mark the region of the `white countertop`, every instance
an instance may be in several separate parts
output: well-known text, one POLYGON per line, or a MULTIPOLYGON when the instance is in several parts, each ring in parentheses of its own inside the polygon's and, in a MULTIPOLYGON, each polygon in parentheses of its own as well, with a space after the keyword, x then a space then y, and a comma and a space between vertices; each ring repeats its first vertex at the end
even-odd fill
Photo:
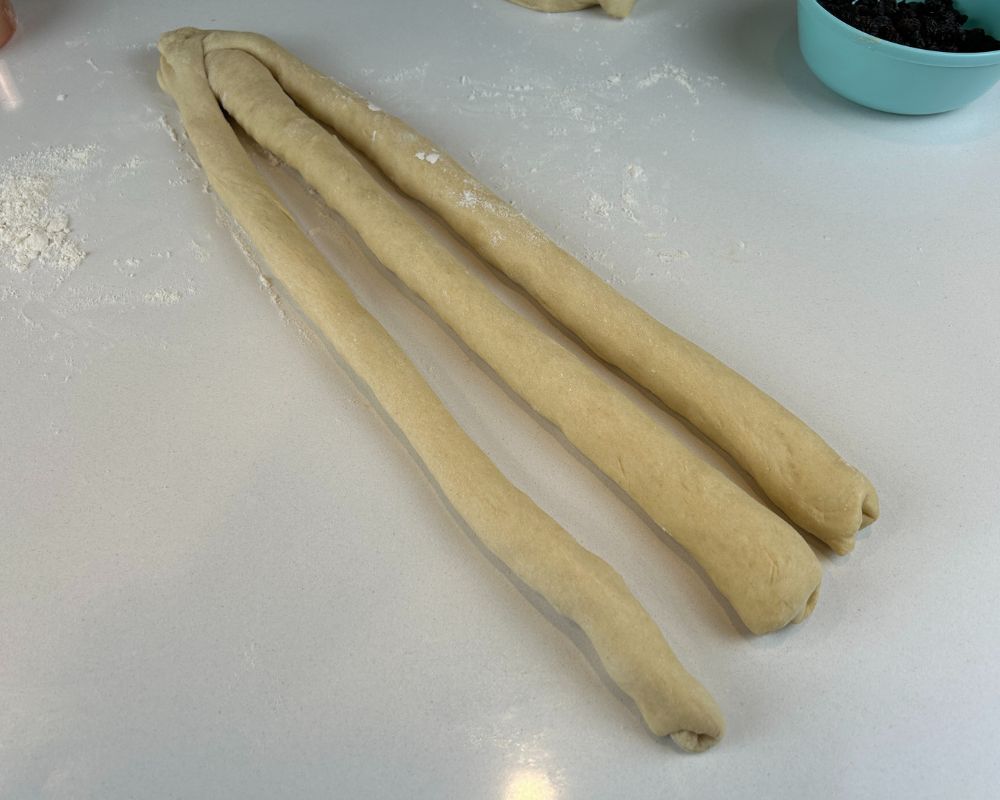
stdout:
MULTIPOLYGON (((639 0, 634 17, 618 23, 596 12, 544 16, 498 0, 105 3, 16 0, 22 30, 0 54, 0 178, 48 147, 85 148, 76 169, 52 172, 50 204, 64 206, 88 257, 67 277, 37 263, 22 273, 0 265, 0 798, 501 798, 998 797, 1000 605, 1000 274, 1000 89, 959 113, 907 119, 867 111, 832 96, 807 72, 795 44, 792 0, 639 0), (411 355, 456 416, 501 468, 581 541, 616 567, 726 713, 729 735, 710 753, 691 757, 649 735, 635 712, 607 689, 585 655, 492 565, 449 513, 407 451, 336 362, 266 288, 223 222, 183 139, 173 104, 155 85, 157 35, 181 24, 262 31, 420 129, 628 296, 780 398, 874 480, 884 513, 847 559, 822 556, 826 577, 818 609, 805 625, 760 639, 743 633, 697 572, 636 511, 499 385, 301 190, 294 206, 339 270, 411 355)), ((679 429, 692 447, 734 475, 703 443, 679 429)), ((524 301, 491 278, 502 294, 552 330, 524 301)), ((291 176, 263 163, 276 182, 295 190, 291 176)))

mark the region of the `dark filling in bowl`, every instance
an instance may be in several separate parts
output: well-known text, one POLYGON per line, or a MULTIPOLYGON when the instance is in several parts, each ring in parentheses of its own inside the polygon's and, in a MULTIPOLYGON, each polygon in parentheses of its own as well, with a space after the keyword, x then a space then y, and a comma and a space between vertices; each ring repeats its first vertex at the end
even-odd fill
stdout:
POLYGON ((874 37, 915 48, 945 52, 970 53, 1000 50, 1000 42, 981 28, 967 29, 963 27, 969 18, 954 8, 953 0, 926 0, 922 2, 897 2, 893 0, 819 0, 820 5, 844 22, 874 37))

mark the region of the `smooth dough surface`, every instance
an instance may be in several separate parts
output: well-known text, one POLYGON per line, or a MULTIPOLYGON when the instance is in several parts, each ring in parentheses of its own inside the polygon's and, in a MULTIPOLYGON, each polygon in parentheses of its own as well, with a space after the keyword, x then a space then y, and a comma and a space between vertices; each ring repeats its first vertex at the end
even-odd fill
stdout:
POLYGON ((510 0, 516 4, 539 11, 550 12, 558 12, 573 11, 599 5, 611 16, 622 18, 627 17, 635 4, 635 0, 510 0))
POLYGON ((461 428, 387 331, 359 304, 345 283, 336 275, 257 172, 222 113, 207 81, 202 32, 188 28, 165 34, 160 41, 160 85, 176 100, 185 128, 214 189, 251 238, 285 289, 396 423, 450 502, 488 548, 521 580, 585 632, 610 677, 635 703, 652 733, 673 738, 684 750, 697 751, 710 747, 723 735, 723 717, 711 696, 679 663, 657 626, 628 589, 621 577, 605 562, 582 547, 526 495, 511 484, 461 428))
POLYGON ((470 175, 458 162, 402 121, 376 107, 335 80, 312 69, 266 38, 255 34, 217 32, 209 35, 210 48, 241 47, 265 64, 291 98, 313 118, 335 129, 338 135, 378 166, 401 190, 433 210, 483 258, 521 286, 551 314, 589 346, 593 352, 657 395, 668 407, 685 418, 734 459, 789 518, 843 555, 853 549, 857 531, 879 516, 877 492, 865 476, 846 462, 816 433, 762 390, 693 343, 671 330, 615 290, 551 240, 522 215, 470 175), (413 164, 416 151, 439 154, 435 164, 413 164))
MULTIPOLYGON (((215 50, 209 35, 207 63, 210 83, 226 109, 255 140, 299 171, 310 185, 355 229, 375 256, 433 309, 512 389, 563 432, 567 439, 625 491, 696 560, 752 632, 766 633, 803 619, 813 608, 822 575, 816 556, 795 530, 720 473, 686 448, 666 428, 576 356, 506 305, 428 232, 389 192, 382 188, 340 141, 299 110, 261 63, 238 48, 215 50)), ((438 164, 426 151, 410 150, 414 170, 432 172, 438 164)))

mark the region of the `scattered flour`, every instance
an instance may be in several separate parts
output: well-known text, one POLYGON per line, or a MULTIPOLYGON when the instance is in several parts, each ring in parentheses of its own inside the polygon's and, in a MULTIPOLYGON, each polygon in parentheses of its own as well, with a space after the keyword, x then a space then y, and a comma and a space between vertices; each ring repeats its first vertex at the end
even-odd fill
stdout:
POLYGON ((696 93, 688 72, 684 69, 673 64, 666 63, 650 70, 646 77, 638 80, 637 85, 640 88, 648 88, 654 86, 664 79, 671 79, 683 87, 692 95, 696 93))
POLYGON ((271 280, 265 273, 255 253, 254 247, 247 233, 220 203, 216 209, 216 217, 218 224, 227 231, 240 250, 256 272, 259 284, 266 293, 283 321, 288 321, 288 317, 281 299, 274 287, 271 280))
POLYGON ((87 256, 83 246, 72 234, 69 216, 65 209, 52 201, 52 195, 60 183, 89 169, 97 150, 95 145, 84 147, 56 147, 27 153, 13 157, 0 166, 0 260, 15 272, 24 272, 36 263, 68 274, 87 256))
POLYGON ((630 187, 624 186, 621 191, 621 205, 620 209, 623 216, 632 223, 639 223, 639 218, 636 213, 639 207, 639 203, 630 187))
MULTIPOLYGON (((205 178, 182 159, 147 154, 146 148, 123 152, 116 146, 113 160, 101 147, 74 145, 37 149, 0 161, 0 335, 10 338, 45 380, 71 381, 120 339, 111 331, 128 330, 145 315, 167 316, 169 309, 179 309, 197 290, 195 278, 186 268, 209 257, 202 245, 186 247, 187 238, 166 239, 176 228, 168 221, 142 251, 114 251, 125 242, 145 241, 150 225, 146 208, 135 206, 149 170, 152 184, 166 185, 174 168, 181 175, 205 178), (115 203, 114 225, 105 230, 91 231, 91 241, 83 235, 85 222, 96 220, 97 208, 115 203)), ((136 123, 140 131, 161 129, 184 154, 188 138, 159 109, 147 108, 147 116, 136 123)), ((64 102, 68 95, 52 93, 48 102, 64 102)), ((92 64, 91 69, 100 73, 100 65, 92 64)))
POLYGON ((191 239, 189 243, 189 247, 191 250, 196 261, 200 263, 205 263, 210 259, 209 251, 203 246, 193 239, 191 239))
MULTIPOLYGON (((595 34, 592 49, 582 48, 556 69, 531 69, 532 59, 498 74, 485 75, 459 68, 452 73, 448 94, 458 100, 457 113, 503 124, 509 146, 468 150, 462 158, 497 194, 525 201, 526 195, 542 197, 552 183, 565 190, 566 210, 587 221, 582 236, 597 243, 635 247, 636 260, 644 260, 643 274, 665 275, 672 269, 680 275, 680 262, 688 253, 638 245, 634 238, 645 236, 675 238, 664 229, 679 218, 666 202, 670 186, 662 161, 668 157, 684 157, 686 140, 698 142, 696 129, 684 127, 702 119, 696 107, 708 103, 725 83, 714 74, 655 55, 638 61, 614 59, 595 34), (575 151, 581 155, 571 170, 554 170, 552 155, 564 156, 575 151), (671 144, 670 151, 656 143, 671 144)), ((500 214, 500 208, 472 184, 454 190, 450 199, 456 208, 500 214)), ((433 73, 424 65, 394 74, 370 70, 375 85, 403 80, 418 81, 433 73)), ((615 266, 594 247, 587 260, 616 280, 629 281, 629 276, 615 274, 615 266)), ((420 161, 436 163, 428 144, 415 142, 410 152, 420 161)), ((557 236, 561 215, 553 211, 541 225, 557 236)), ((577 20, 573 30, 583 32, 582 20, 577 20)), ((569 240, 571 249, 581 248, 580 241, 569 240)))
POLYGON ((160 126, 167 134, 171 140, 176 144, 180 144, 180 139, 176 130, 169 122, 165 114, 163 114, 157 119, 160 126))
POLYGON ((51 303, 50 308, 56 318, 67 318, 90 309, 105 308, 114 308, 135 309, 140 304, 151 306, 168 306, 178 304, 185 295, 193 295, 197 292, 192 285, 185 292, 177 289, 160 288, 144 292, 118 287, 114 288, 91 285, 93 286, 71 287, 62 295, 51 303))
POLYGON ((691 98, 695 105, 700 105, 700 100, 696 86, 724 85, 717 76, 697 76, 690 73, 685 69, 670 63, 665 63, 650 70, 646 76, 638 80, 636 84, 639 89, 647 89, 665 80, 671 81, 685 90, 691 98))
POLYGON ((380 77, 379 81, 383 83, 395 83, 413 80, 422 80, 426 78, 428 70, 429 64, 425 62, 423 64, 409 68, 403 69, 393 74, 380 77))
POLYGON ((153 291, 147 292, 143 295, 143 301, 149 305, 172 305, 178 303, 182 297, 182 293, 177 290, 170 290, 161 288, 153 291))
POLYGON ((687 250, 679 249, 681 250, 665 251, 660 251, 656 253, 657 259, 662 263, 671 263, 680 260, 684 260, 690 258, 690 254, 687 250))
MULTIPOLYGON (((191 167, 197 172, 202 172, 201 166, 184 144, 187 139, 187 132, 178 133, 177 129, 169 122, 165 114, 161 114, 157 121, 159 126, 168 136, 191 167)), ((190 174, 186 174, 177 166, 178 177, 168 181, 169 185, 174 186, 186 185, 195 178, 190 174)))
POLYGON ((141 157, 136 155, 122 163, 117 165, 113 168, 112 175, 115 177, 121 177, 127 175, 134 175, 145 162, 141 157))
POLYGON ((640 223, 638 214, 643 205, 637 197, 635 193, 638 186, 648 181, 645 171, 638 163, 630 163, 625 168, 620 196, 621 202, 620 211, 625 218, 634 223, 640 223))
POLYGON ((436 164, 440 158, 440 154, 436 152, 425 153, 424 151, 420 151, 415 154, 416 158, 431 164, 436 164))
POLYGON ((589 206, 590 212, 599 216, 606 218, 610 216, 610 212, 612 207, 610 202, 606 200, 603 196, 596 192, 592 192, 589 201, 589 206))

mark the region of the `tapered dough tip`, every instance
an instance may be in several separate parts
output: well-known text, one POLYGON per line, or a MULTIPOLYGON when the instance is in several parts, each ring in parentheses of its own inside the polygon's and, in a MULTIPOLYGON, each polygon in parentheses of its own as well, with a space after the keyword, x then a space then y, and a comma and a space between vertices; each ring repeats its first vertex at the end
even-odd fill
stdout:
POLYGON ((830 539, 827 543, 830 548, 836 555, 843 556, 852 552, 856 543, 854 535, 839 539, 830 539))
POLYGON ((817 586, 807 600, 801 615, 796 621, 798 623, 803 621, 812 614, 818 602, 820 591, 820 586, 817 586))
POLYGON ((874 488, 869 485, 869 489, 862 502, 862 519, 860 527, 863 528, 878 519, 880 512, 880 504, 878 496, 874 488))
POLYGON ((635 0, 600 0, 600 6, 611 16, 615 18, 622 19, 626 18, 632 10, 635 4, 635 0))
POLYGON ((682 750, 692 753, 698 753, 703 752, 713 747, 719 740, 722 736, 715 736, 705 733, 699 733, 687 730, 682 730, 671 734, 670 737, 682 750))
POLYGON ((878 496, 874 488, 866 481, 867 486, 861 498, 860 509, 855 518, 856 524, 850 534, 837 537, 829 537, 825 538, 826 543, 835 554, 842 556, 852 552, 856 544, 856 533, 874 522, 878 517, 880 512, 878 496))
POLYGON ((810 572, 810 579, 802 589, 803 595, 811 584, 812 588, 807 597, 798 604, 786 603, 773 614, 741 617, 744 624, 751 633, 757 636, 769 634, 783 629, 790 625, 801 623, 812 614, 818 602, 822 581, 822 569, 818 561, 814 558, 813 568, 810 572))
MULTIPOLYGON (((682 703, 664 717, 661 712, 658 719, 651 718, 653 714, 643 715, 650 732, 659 737, 669 737, 678 747, 687 752, 697 753, 709 749, 722 739, 725 733, 725 721, 721 711, 715 701, 707 691, 688 676, 688 683, 682 703)), ((665 708, 661 705, 656 705, 655 711, 664 712, 665 708)))
POLYGON ((791 624, 797 624, 801 623, 809 617, 813 612, 818 602, 821 587, 818 583, 815 589, 811 592, 804 605, 797 615, 791 620, 791 624))

